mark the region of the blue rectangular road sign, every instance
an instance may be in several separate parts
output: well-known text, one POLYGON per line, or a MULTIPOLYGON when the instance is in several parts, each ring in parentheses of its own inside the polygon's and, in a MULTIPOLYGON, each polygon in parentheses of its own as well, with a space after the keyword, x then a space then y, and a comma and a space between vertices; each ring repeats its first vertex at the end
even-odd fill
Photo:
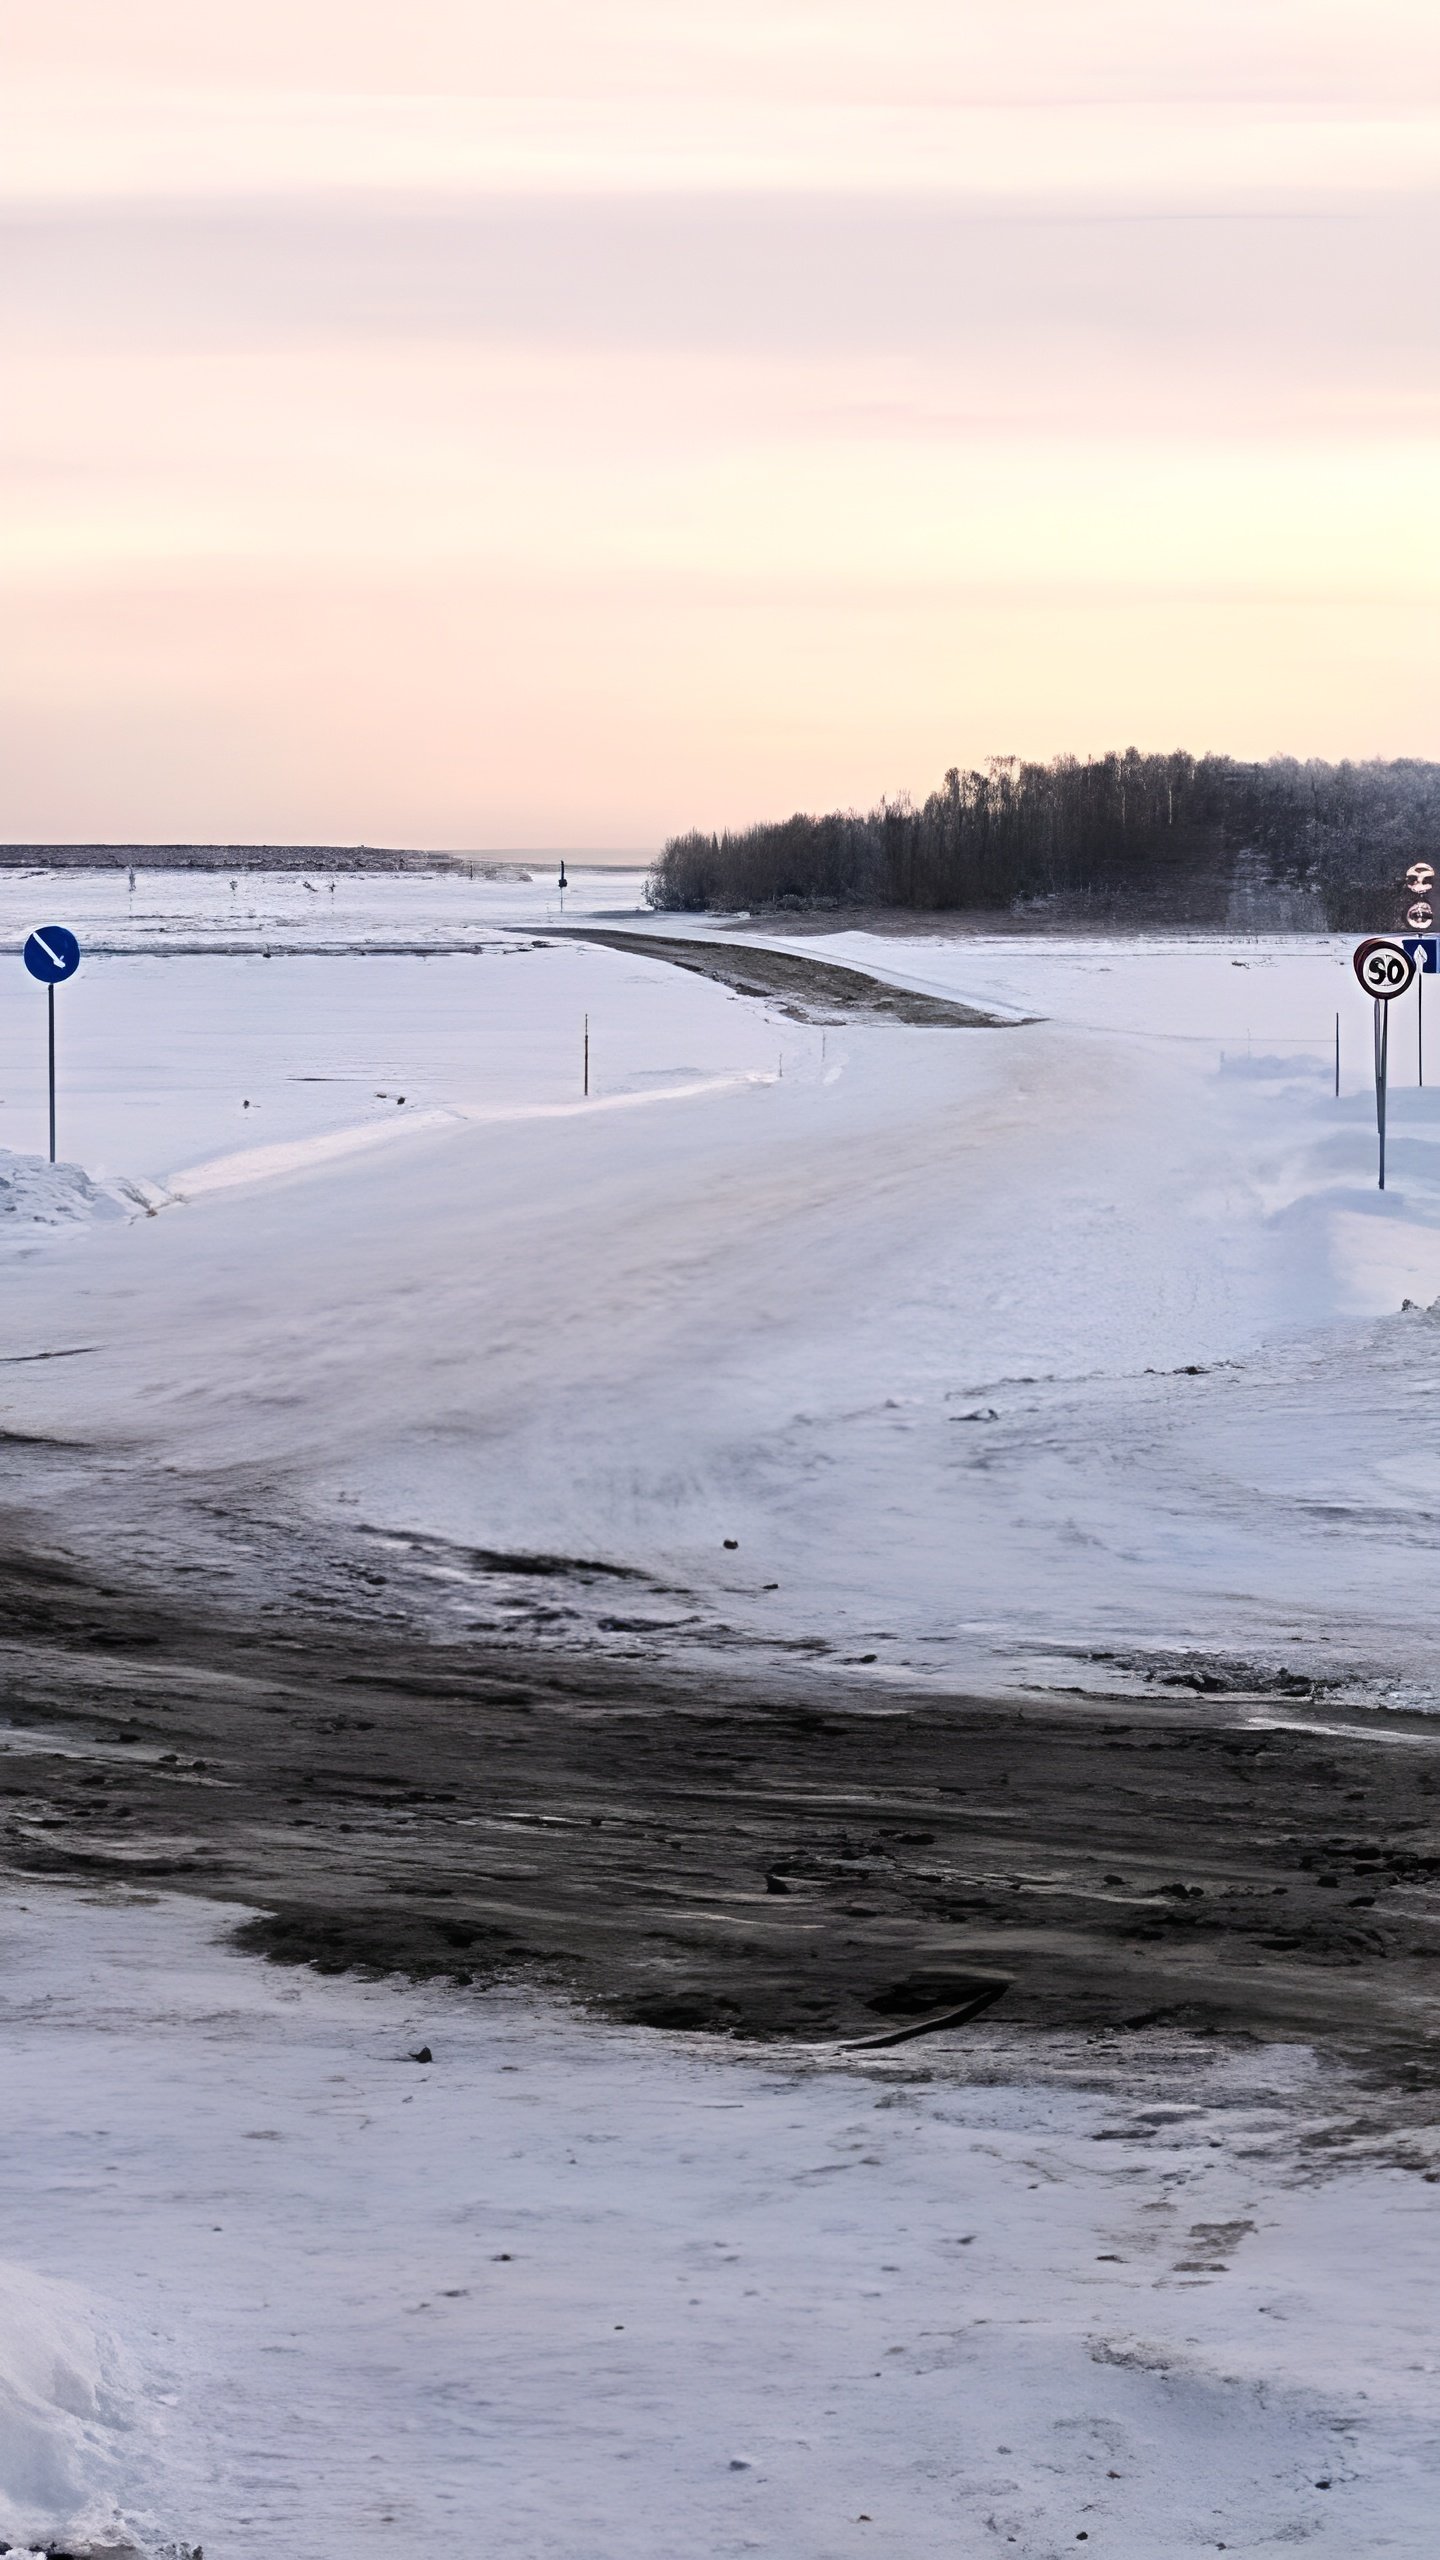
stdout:
POLYGON ((1399 936, 1403 950, 1413 960, 1417 971, 1434 974, 1440 966, 1440 936, 1399 936))

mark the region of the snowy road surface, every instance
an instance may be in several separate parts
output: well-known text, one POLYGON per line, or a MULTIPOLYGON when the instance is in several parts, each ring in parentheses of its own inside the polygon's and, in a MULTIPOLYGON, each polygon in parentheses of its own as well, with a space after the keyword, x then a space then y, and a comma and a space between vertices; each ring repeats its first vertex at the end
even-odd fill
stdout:
MULTIPOLYGON (((1433 1536, 1440 1472, 1423 1419, 1440 1384, 1440 1327, 1399 1307, 1440 1294, 1440 1086, 1419 1092, 1398 1030, 1389 1191, 1375 1192, 1367 1011, 1338 943, 1054 944, 851 935, 799 943, 924 987, 1045 1016, 998 1032, 800 1024, 658 960, 534 941, 538 889, 427 881, 353 884, 346 957, 157 958, 169 909, 133 925, 139 955, 88 961, 67 996, 62 1120, 88 1168, 142 1177, 181 1196, 154 1219, 26 1255, 7 1275, 13 1354, 5 1400, 13 1427, 126 1445, 199 1483, 221 1472, 254 1497, 487 1547, 611 1558, 688 1594, 684 1614, 757 1648, 802 1639, 868 1655, 885 1678, 1036 1676, 1060 1652, 1176 1645, 1288 1663, 1366 1695, 1433 1698, 1431 1647, 1413 1606, 1415 1554, 1433 1536), (362 956, 368 938, 454 934, 467 895, 477 949, 444 959, 362 956), (584 1013, 591 1015, 594 1106, 577 1093, 584 1013), (1345 1090, 1331 1093, 1335 1010, 1345 1021, 1345 1090)), ((6 1011, 5 1129, 38 1070, 29 1008, 6 1011)), ((294 883, 244 883, 258 937, 317 902, 294 883)), ((164 882, 192 944, 229 885, 164 882)))
POLYGON ((85 1898, 33 1890, 0 1898, 0 2002, 7 2056, 0 2181, 0 2534, 129 2532, 236 2560, 354 2560, 372 2553, 579 2560, 1004 2552, 1044 2560, 1080 2545, 1121 2560, 1201 2553, 1425 2554, 1440 2482, 1434 2439, 1436 2191, 1354 2135, 1364 2098, 1292 2050, 1126 2052, 1123 2098, 1112 2046, 1075 2042, 1069 2088, 1027 2089, 1004 2033, 856 2067, 737 2057, 446 1992, 287 1975, 216 1949, 218 1911, 143 1897, 85 1898))

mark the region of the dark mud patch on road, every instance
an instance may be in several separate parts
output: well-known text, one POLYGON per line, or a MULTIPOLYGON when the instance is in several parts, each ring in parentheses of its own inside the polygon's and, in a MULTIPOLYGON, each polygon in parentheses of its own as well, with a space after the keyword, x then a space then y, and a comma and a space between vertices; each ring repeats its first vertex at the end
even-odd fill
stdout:
POLYGON ((494 1983, 534 1957, 507 1931, 423 1908, 327 1911, 301 1905, 263 1913, 236 1927, 233 1942, 243 1950, 282 1964, 306 1965, 326 1974, 354 1972, 376 1978, 399 1971, 416 1980, 447 1978, 460 1983, 494 1983))
POLYGON ((99 1887, 158 1886, 247 1905, 239 1942, 278 1960, 474 1985, 531 1982, 634 2022, 741 2036, 849 2039, 940 2004, 968 1981, 1004 1978, 1007 2023, 1112 2034, 1147 2026, 1316 2041, 1412 2083, 1440 2067, 1440 1724, 1326 1708, 1326 1732, 1309 1731, 1288 1684, 1269 1702, 1188 1687, 1159 1697, 898 1695, 814 1667, 748 1675, 415 1631, 336 1609, 193 1604, 14 1548, 0 1563, 0 1871, 99 1887))
POLYGON ((768 1002, 791 1019, 819 1024, 853 1021, 886 1021, 914 1026, 961 1028, 1015 1028, 1015 1019, 948 999, 890 985, 867 972, 852 967, 767 948, 593 928, 566 929, 565 938, 593 943, 646 959, 668 962, 768 1002))

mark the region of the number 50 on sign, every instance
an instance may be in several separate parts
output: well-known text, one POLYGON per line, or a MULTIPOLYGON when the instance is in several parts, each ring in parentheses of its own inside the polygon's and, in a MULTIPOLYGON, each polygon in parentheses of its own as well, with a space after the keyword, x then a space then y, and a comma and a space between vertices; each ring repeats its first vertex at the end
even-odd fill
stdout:
POLYGON ((1383 938, 1373 937, 1359 944, 1353 955, 1353 965, 1358 979, 1365 992, 1380 1001, 1388 1001, 1405 993, 1416 976, 1416 959, 1400 943, 1383 938))

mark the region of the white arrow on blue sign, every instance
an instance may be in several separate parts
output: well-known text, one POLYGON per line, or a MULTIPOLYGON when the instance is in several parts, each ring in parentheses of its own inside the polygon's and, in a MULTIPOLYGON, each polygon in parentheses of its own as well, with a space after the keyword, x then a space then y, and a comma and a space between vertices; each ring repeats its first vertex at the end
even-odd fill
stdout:
POLYGON ((46 926, 31 933, 24 946, 23 957, 28 971, 41 982, 52 985, 63 982, 73 976, 78 968, 81 955, 78 940, 70 929, 57 926, 46 926))
POLYGON ((1440 936, 1401 936, 1401 946, 1414 963, 1417 971, 1434 974, 1440 967, 1440 936))

